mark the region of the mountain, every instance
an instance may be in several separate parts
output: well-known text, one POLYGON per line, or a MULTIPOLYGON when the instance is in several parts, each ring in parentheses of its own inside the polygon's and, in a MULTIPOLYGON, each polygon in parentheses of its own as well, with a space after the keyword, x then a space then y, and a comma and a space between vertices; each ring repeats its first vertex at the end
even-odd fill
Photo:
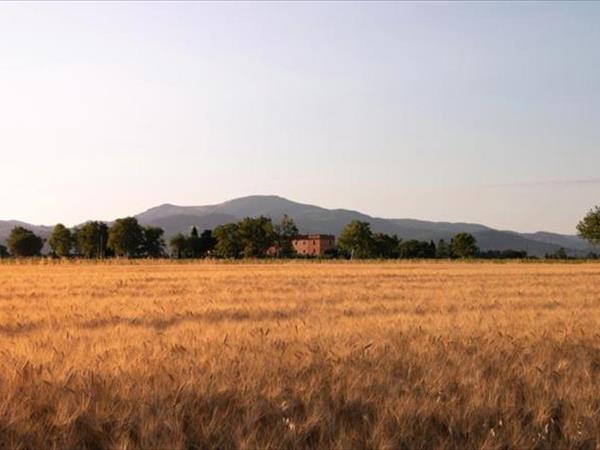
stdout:
POLYGON ((36 234, 46 239, 50 236, 53 228, 52 226, 34 225, 19 221, 15 220, 5 220, 7 221, 0 220, 0 243, 4 243, 8 237, 12 229, 18 226, 26 228, 32 231, 36 234))
POLYGON ((390 219, 373 217, 356 211, 344 209, 328 209, 317 206, 295 202, 278 196, 255 195, 236 199, 215 205, 199 206, 179 206, 167 204, 150 209, 136 216, 140 223, 159 226, 165 229, 167 235, 187 231, 194 225, 200 230, 251 216, 265 215, 278 222, 285 213, 293 218, 302 233, 324 233, 338 235, 347 223, 352 220, 369 221, 373 231, 396 234, 403 239, 437 240, 442 239, 449 241, 454 234, 461 232, 469 232, 475 236, 482 250, 525 250, 531 255, 540 256, 555 252, 562 247, 572 256, 584 256, 594 249, 587 242, 575 236, 544 232, 532 233, 518 233, 511 231, 496 230, 481 224, 440 222, 434 222, 411 219, 390 219))
POLYGON ((539 242, 552 243, 566 248, 570 248, 585 252, 587 253, 594 250, 588 242, 576 236, 564 235, 546 232, 537 232, 535 233, 524 233, 520 235, 531 240, 539 242))
MULTIPOLYGON (((179 206, 171 204, 164 204, 135 215, 141 224, 158 226, 164 229, 167 237, 179 232, 188 232, 193 225, 201 231, 246 217, 264 215, 278 222, 285 213, 293 218, 302 233, 322 233, 339 235, 346 224, 352 220, 368 221, 373 231, 394 234, 403 239, 437 240, 444 239, 448 242, 455 233, 468 232, 475 236, 482 250, 525 250, 531 255, 540 256, 555 252, 563 246, 569 255, 584 256, 595 249, 586 242, 576 236, 544 232, 530 233, 519 233, 511 231, 498 230, 479 224, 423 221, 414 219, 390 219, 373 217, 356 211, 344 209, 328 209, 317 206, 295 202, 278 196, 256 195, 236 199, 213 205, 197 206, 179 206)), ((48 237, 52 227, 35 226, 15 221, 0 221, 0 242, 4 241, 13 227, 19 225, 29 228, 43 237, 48 237)))

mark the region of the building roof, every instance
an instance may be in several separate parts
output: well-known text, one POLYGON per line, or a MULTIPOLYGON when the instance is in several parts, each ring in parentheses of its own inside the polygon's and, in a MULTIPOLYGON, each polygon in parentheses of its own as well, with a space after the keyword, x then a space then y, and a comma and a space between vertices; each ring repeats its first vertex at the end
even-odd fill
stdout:
POLYGON ((293 238, 293 240, 297 240, 322 239, 335 239, 335 235, 323 234, 305 234, 303 235, 298 235, 293 238))

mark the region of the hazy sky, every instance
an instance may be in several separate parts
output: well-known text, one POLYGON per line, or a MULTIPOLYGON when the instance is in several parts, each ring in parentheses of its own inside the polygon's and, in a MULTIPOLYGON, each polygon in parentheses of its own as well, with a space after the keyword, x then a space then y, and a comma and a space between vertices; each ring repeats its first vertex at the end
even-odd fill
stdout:
POLYGON ((274 194, 327 207, 346 207, 378 216, 476 222, 522 231, 545 230, 573 233, 577 221, 593 204, 600 204, 600 3, 390 3, 244 3, 2 3, 0 14, 0 219, 19 219, 36 223, 77 223, 90 218, 109 219, 138 212, 161 203, 207 204, 249 194, 274 194))

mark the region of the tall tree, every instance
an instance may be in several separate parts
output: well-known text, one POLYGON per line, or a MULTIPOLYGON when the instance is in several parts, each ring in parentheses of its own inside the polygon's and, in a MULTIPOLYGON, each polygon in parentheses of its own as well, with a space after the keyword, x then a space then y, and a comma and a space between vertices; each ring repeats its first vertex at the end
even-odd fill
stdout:
POLYGON ((372 256, 373 252, 373 236, 368 222, 353 220, 343 230, 338 240, 338 246, 341 251, 347 253, 352 258, 368 258, 372 256))
POLYGON ((178 233, 171 237, 169 242, 169 246, 171 249, 172 254, 176 255, 177 259, 181 259, 182 257, 186 256, 187 244, 187 239, 182 233, 178 233))
POLYGON ((107 246, 108 240, 108 227, 105 223, 96 221, 91 221, 86 223, 81 228, 74 230, 74 242, 77 253, 87 258, 104 258, 109 254, 107 246))
POLYGON ((203 256, 203 244, 197 229, 194 225, 190 231, 190 235, 187 239, 186 256, 193 258, 199 258, 203 256))
POLYGON ((476 256, 479 250, 476 239, 472 234, 468 233, 457 233, 451 240, 450 247, 452 255, 457 258, 471 258, 476 256))
POLYGON ((434 240, 430 240, 428 248, 428 253, 427 258, 435 258, 436 256, 436 244, 432 241, 434 240))
POLYGON ((212 251, 216 243, 216 239, 212 235, 212 231, 209 229, 205 230, 199 235, 197 228, 195 226, 191 228, 190 236, 186 240, 186 245, 185 256, 193 258, 201 258, 206 257, 209 252, 212 251))
POLYGON ((280 222, 274 226, 275 238, 275 244, 277 251, 277 256, 282 257, 290 257, 294 256, 296 252, 293 246, 293 238, 298 235, 299 232, 294 220, 285 214, 280 222))
POLYGON ((223 258, 237 258, 241 256, 243 249, 242 241, 239 230, 239 225, 236 223, 230 223, 219 226, 214 229, 212 234, 216 240, 215 251, 216 255, 223 258))
POLYGON ((137 257, 142 253, 144 244, 144 231, 135 217, 131 217, 117 219, 109 230, 108 246, 113 250, 116 256, 137 257))
POLYGON ((55 226, 51 235, 48 242, 54 254, 61 257, 66 257, 70 256, 73 245, 73 237, 71 231, 62 224, 59 223, 55 226))
POLYGON ((202 256, 206 256, 212 252, 216 244, 216 239, 214 238, 210 229, 206 229, 200 234, 201 246, 202 256))
POLYGON ((162 228, 151 226, 145 226, 143 229, 143 246, 142 253, 146 256, 153 258, 158 258, 164 256, 164 249, 165 243, 163 238, 164 232, 162 228))
POLYGON ((444 239, 440 239, 436 247, 435 257, 439 259, 446 259, 451 257, 450 247, 448 245, 444 239))
POLYGON ((263 216, 253 218, 249 217, 240 221, 238 227, 238 232, 241 239, 244 257, 260 257, 265 256, 267 251, 275 243, 275 234, 271 219, 263 216))
POLYGON ((9 253, 7 247, 3 245, 0 245, 0 258, 4 258, 9 256, 9 253))
POLYGON ((34 234, 31 230, 18 226, 13 228, 6 242, 10 253, 12 256, 21 257, 26 257, 39 256, 44 242, 42 238, 34 234))
POLYGON ((546 259, 557 259, 561 260, 568 259, 568 255, 563 247, 561 247, 553 253, 550 254, 546 253, 545 256, 546 259))
POLYGON ((600 206, 596 206, 596 207, 590 210, 582 220, 578 223, 577 227, 578 235, 589 242, 594 245, 600 245, 600 206))
POLYGON ((400 247, 400 258, 405 259, 427 259, 435 257, 435 245, 432 246, 430 242, 415 240, 409 240, 401 243, 399 247, 400 247))
POLYGON ((399 249, 400 241, 396 235, 390 235, 383 233, 375 233, 373 236, 373 242, 374 256, 378 258, 388 259, 397 258, 399 257, 399 249))

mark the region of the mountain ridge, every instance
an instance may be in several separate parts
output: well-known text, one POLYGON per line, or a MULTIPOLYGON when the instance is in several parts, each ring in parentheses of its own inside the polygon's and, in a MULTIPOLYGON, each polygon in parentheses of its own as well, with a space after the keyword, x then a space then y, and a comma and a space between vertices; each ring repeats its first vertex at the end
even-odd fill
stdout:
MULTIPOLYGON (((239 220, 245 217, 264 215, 278 222, 285 213, 293 218, 302 233, 322 233, 338 235, 346 224, 352 220, 360 220, 369 222, 373 231, 397 235, 404 240, 413 239, 437 241, 441 239, 449 240, 455 233, 468 232, 476 236, 481 250, 526 250, 530 255, 541 256, 547 253, 552 253, 563 247, 571 256, 584 256, 595 249, 577 236, 541 231, 533 233, 523 233, 507 230, 498 230, 482 224, 461 222, 438 222, 415 219, 403 219, 374 217, 355 210, 341 208, 329 209, 314 205, 297 202, 275 195, 250 195, 211 205, 190 205, 184 206, 166 203, 150 208, 135 215, 141 224, 159 226, 164 229, 167 237, 179 232, 186 232, 194 225, 200 230, 239 220)), ((47 239, 53 227, 42 225, 33 225, 18 221, 0 221, 0 243, 5 240, 13 226, 26 226, 47 239)))

